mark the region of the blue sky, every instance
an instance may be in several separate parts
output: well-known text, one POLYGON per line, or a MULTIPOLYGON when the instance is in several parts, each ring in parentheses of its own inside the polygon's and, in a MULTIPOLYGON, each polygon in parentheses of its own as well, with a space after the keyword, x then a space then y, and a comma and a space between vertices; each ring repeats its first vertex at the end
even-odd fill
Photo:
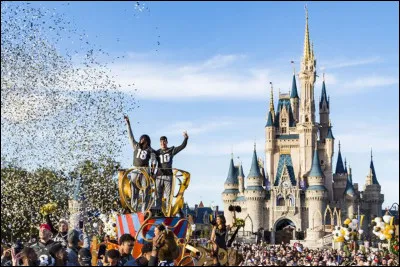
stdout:
MULTIPOLYGON (((242 161, 245 174, 249 172, 254 140, 257 144, 257 154, 264 158, 264 129, 269 102, 269 82, 273 81, 276 104, 278 91, 287 92, 291 85, 293 69, 289 61, 294 60, 297 72, 303 49, 305 17, 304 2, 140 2, 139 8, 135 2, 82 2, 58 3, 36 2, 37 6, 54 7, 72 20, 76 26, 85 30, 90 40, 114 56, 125 56, 109 65, 122 84, 135 83, 141 107, 129 115, 134 126, 133 131, 136 136, 148 132, 157 148, 160 135, 168 135, 170 145, 181 144, 183 131, 187 130, 190 137, 188 147, 175 157, 174 166, 192 173, 192 181, 185 197, 191 206, 201 200, 207 205, 211 204, 222 205, 221 194, 228 171, 231 150, 242 161)), ((398 201, 399 188, 399 4, 395 2, 309 2, 310 37, 313 42, 319 77, 315 89, 315 99, 320 98, 322 73, 325 72, 327 92, 331 100, 331 118, 336 145, 334 159, 336 165, 337 141, 341 140, 342 154, 352 166, 354 181, 362 186, 368 173, 371 146, 374 152, 374 161, 378 179, 385 194, 385 206, 398 201)), ((128 168, 133 158, 127 138, 124 153, 120 160, 128 168)), ((128 87, 121 90, 132 90, 128 87)))

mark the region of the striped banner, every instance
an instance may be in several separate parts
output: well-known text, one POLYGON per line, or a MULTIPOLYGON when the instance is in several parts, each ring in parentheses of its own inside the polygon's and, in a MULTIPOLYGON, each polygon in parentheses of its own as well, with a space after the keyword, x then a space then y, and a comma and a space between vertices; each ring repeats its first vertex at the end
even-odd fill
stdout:
POLYGON ((117 222, 118 240, 121 235, 128 233, 134 237, 137 238, 133 252, 133 255, 135 258, 139 256, 141 248, 145 242, 144 238, 148 239, 152 239, 154 236, 154 230, 156 226, 162 223, 167 226, 169 230, 173 231, 177 238, 186 238, 188 224, 188 220, 182 220, 181 218, 171 217, 163 217, 153 218, 147 221, 146 224, 140 233, 137 233, 144 221, 144 214, 140 213, 134 213, 130 214, 117 215, 117 222))

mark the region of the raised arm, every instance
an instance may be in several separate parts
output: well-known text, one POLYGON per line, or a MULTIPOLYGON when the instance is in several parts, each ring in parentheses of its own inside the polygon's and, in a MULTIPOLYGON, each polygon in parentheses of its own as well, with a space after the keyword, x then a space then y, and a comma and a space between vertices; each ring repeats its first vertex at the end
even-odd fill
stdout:
POLYGON ((188 137, 186 130, 183 134, 184 138, 184 140, 182 144, 180 146, 176 147, 175 148, 173 152, 173 155, 175 155, 185 148, 187 144, 188 138, 188 137))
POLYGON ((129 119, 129 117, 125 115, 124 118, 127 124, 128 135, 133 149, 135 149, 137 145, 138 144, 133 135, 129 119))
POLYGON ((45 216, 46 222, 50 227, 51 231, 53 234, 54 235, 58 234, 58 232, 54 227, 51 221, 50 216, 51 215, 47 214, 45 216))

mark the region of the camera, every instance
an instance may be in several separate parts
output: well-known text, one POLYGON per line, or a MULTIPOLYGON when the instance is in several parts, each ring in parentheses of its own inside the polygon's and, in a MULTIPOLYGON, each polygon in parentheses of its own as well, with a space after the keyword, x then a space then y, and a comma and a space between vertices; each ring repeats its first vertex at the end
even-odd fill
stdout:
POLYGON ((23 245, 21 241, 19 240, 17 240, 16 243, 13 244, 12 247, 14 250, 15 254, 16 254, 20 253, 23 249, 23 245))

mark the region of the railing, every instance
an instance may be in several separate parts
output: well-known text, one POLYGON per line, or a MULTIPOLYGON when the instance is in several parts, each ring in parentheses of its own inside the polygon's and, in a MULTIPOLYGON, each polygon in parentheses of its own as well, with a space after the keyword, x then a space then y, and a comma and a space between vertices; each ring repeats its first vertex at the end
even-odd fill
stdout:
POLYGON ((276 206, 275 209, 276 212, 294 212, 296 211, 296 207, 294 206, 276 206))
POLYGON ((325 236, 322 239, 322 246, 327 246, 332 244, 333 234, 329 234, 325 236))

